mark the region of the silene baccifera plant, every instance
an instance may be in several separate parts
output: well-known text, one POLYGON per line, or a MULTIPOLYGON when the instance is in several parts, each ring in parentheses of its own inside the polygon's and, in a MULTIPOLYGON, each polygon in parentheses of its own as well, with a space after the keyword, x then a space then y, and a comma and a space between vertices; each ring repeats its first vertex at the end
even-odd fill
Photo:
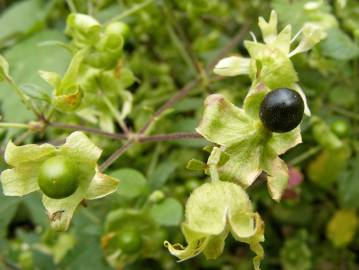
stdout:
MULTIPOLYGON (((185 247, 179 244, 165 243, 171 253, 181 260, 185 260, 202 253, 208 258, 217 258, 223 251, 226 238, 230 232, 236 240, 247 243, 256 255, 253 261, 255 269, 259 269, 264 253, 260 243, 264 240, 264 224, 258 213, 255 212, 245 189, 249 187, 262 172, 266 173, 269 193, 274 200, 279 201, 288 181, 288 169, 284 161, 279 156, 301 142, 300 123, 304 113, 310 117, 310 113, 303 90, 298 84, 299 80, 290 58, 296 54, 308 51, 324 37, 325 33, 318 27, 310 24, 304 25, 299 34, 292 40, 290 24, 277 33, 277 14, 273 11, 268 22, 260 17, 259 26, 265 43, 258 42, 253 34, 253 41, 245 41, 244 44, 251 58, 233 56, 220 60, 213 70, 216 74, 225 76, 248 75, 253 82, 241 108, 234 105, 224 95, 214 94, 206 98, 203 117, 196 131, 209 141, 215 144, 204 168, 212 181, 195 189, 189 198, 186 207, 185 221, 182 225, 182 230, 188 245, 185 247), (302 38, 292 52, 291 45, 300 34, 302 38)), ((193 160, 188 164, 189 168, 199 168, 200 161, 193 160)))
MULTIPOLYGON (((207 164, 192 159, 188 165, 189 169, 202 169, 212 180, 200 186, 193 191, 186 204, 185 220, 182 224, 182 230, 188 246, 164 242, 168 250, 182 261, 202 253, 209 259, 217 258, 223 252, 225 240, 230 233, 237 240, 248 244, 256 255, 253 261, 255 269, 259 269, 264 253, 261 243, 264 239, 264 224, 260 216, 255 210, 246 190, 262 172, 266 173, 269 193, 274 200, 279 201, 288 181, 288 169, 285 163, 279 156, 301 142, 300 123, 304 114, 311 116, 305 95, 298 83, 298 77, 290 58, 295 55, 309 50, 326 35, 317 25, 306 24, 292 40, 291 25, 286 26, 281 32, 277 33, 277 14, 273 11, 268 22, 260 17, 259 26, 265 43, 258 42, 253 34, 253 41, 244 42, 251 58, 233 56, 220 60, 213 72, 222 76, 248 75, 253 81, 241 109, 220 93, 208 96, 204 104, 204 115, 196 131, 214 145, 211 149, 207 164), (292 51, 291 45, 300 36, 300 41, 292 51)), ((70 44, 59 44, 71 51, 73 58, 63 77, 56 73, 41 71, 39 75, 53 87, 53 95, 47 99, 47 112, 41 115, 44 121, 31 124, 35 131, 45 129, 53 117, 77 117, 100 126, 102 130, 113 132, 115 122, 127 132, 123 121, 131 110, 133 96, 126 89, 135 81, 135 77, 122 61, 122 49, 129 30, 126 24, 119 22, 112 22, 102 25, 92 17, 81 14, 69 14, 66 31, 71 38, 70 44)), ((83 132, 77 131, 70 134, 62 146, 54 146, 50 144, 17 146, 10 140, 5 151, 5 161, 12 167, 0 173, 3 193, 8 196, 22 196, 38 190, 42 193, 43 201, 52 227, 58 230, 66 230, 77 206, 84 200, 101 198, 117 190, 120 181, 101 172, 96 164, 102 151, 83 132)), ((111 236, 106 244, 113 253, 114 260, 120 255, 115 252, 119 248, 128 258, 135 258, 134 254, 144 247, 152 246, 151 239, 139 237, 140 232, 157 230, 158 226, 151 224, 141 215, 126 209, 117 209, 108 219, 117 221, 105 223, 105 231, 111 236)), ((28 97, 22 93, 10 76, 7 61, 0 56, 0 80, 4 80, 13 85, 25 104, 34 111, 38 112, 28 97)))

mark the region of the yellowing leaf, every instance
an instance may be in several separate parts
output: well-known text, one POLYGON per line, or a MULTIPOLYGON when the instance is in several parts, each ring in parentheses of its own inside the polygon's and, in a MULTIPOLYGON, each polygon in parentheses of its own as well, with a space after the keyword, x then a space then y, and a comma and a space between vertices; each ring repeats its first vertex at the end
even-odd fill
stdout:
POLYGON ((328 224, 326 232, 327 236, 332 243, 337 247, 343 247, 349 244, 353 239, 357 229, 359 220, 356 214, 355 210, 338 210, 331 219, 328 224))

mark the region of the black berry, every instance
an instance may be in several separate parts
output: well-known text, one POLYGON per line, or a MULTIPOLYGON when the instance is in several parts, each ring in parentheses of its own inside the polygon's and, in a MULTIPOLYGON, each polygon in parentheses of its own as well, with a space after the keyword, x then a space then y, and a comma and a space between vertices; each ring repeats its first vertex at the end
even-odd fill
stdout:
POLYGON ((292 130, 299 125, 303 117, 304 109, 304 104, 303 100, 299 94, 295 91, 287 88, 280 88, 273 90, 267 94, 261 104, 260 108, 260 112, 259 116, 264 126, 269 130, 273 132, 283 133, 292 130))

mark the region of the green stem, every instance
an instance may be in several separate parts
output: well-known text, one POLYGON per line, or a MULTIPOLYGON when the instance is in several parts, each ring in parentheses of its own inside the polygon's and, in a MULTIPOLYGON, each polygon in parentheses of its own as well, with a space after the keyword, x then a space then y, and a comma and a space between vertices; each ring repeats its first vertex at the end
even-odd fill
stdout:
POLYGON ((218 171, 216 166, 214 165, 209 165, 209 170, 212 182, 216 182, 220 181, 218 171))
POLYGON ((105 24, 112 22, 121 20, 126 17, 130 16, 144 8, 153 2, 155 0, 148 0, 140 4, 135 5, 131 8, 122 13, 121 14, 110 19, 109 21, 105 22, 105 24))
POLYGON ((102 95, 104 102, 118 123, 125 133, 128 133, 129 131, 124 121, 123 120, 121 115, 119 111, 115 108, 111 102, 107 97, 106 95, 102 95))
POLYGON ((319 152, 322 148, 322 147, 318 145, 319 146, 313 147, 311 148, 306 151, 295 158, 289 161, 288 163, 290 166, 294 166, 298 164, 312 156, 319 152))
POLYGON ((69 8, 72 13, 77 13, 77 10, 75 5, 72 0, 66 0, 67 4, 69 8))
POLYGON ((29 110, 31 110, 36 116, 40 117, 41 114, 38 111, 34 106, 31 101, 30 99, 22 90, 11 77, 6 77, 6 81, 12 86, 16 93, 20 98, 21 100, 29 110))
POLYGON ((28 124, 18 123, 12 123, 4 122, 0 122, 0 128, 20 128, 29 129, 30 126, 28 124))

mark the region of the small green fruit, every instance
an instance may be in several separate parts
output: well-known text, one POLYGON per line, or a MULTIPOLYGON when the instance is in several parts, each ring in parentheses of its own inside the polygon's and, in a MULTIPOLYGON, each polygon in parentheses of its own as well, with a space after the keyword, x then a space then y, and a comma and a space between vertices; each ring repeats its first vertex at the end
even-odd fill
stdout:
POLYGON ((41 165, 39 174, 38 179, 38 183, 40 188, 45 195, 51 198, 56 199, 60 199, 68 197, 74 193, 77 189, 79 185, 78 178, 78 169, 75 163, 69 159, 63 156, 56 156, 47 160, 41 165))
POLYGON ((131 228, 125 228, 119 232, 118 237, 117 235, 118 241, 118 245, 121 250, 125 253, 127 254, 131 254, 135 253, 139 251, 142 245, 142 239, 140 234, 138 230, 131 228))
POLYGON ((331 126, 331 130, 338 136, 342 138, 342 137, 346 137, 349 133, 350 129, 348 122, 344 120, 339 119, 339 120, 334 121, 331 126))

